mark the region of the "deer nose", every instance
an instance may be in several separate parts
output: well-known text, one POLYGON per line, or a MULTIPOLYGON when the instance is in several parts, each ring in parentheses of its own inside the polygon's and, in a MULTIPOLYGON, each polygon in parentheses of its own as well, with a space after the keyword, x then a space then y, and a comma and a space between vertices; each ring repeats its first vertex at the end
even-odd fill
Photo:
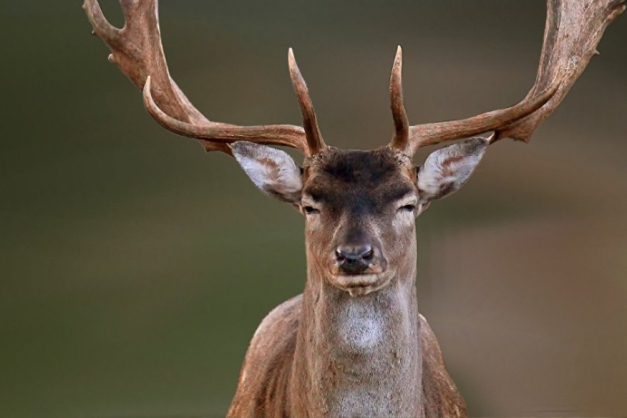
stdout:
POLYGON ((370 267, 374 258, 374 249, 369 245, 344 245, 337 248, 335 252, 336 260, 341 271, 346 274, 360 274, 370 267))

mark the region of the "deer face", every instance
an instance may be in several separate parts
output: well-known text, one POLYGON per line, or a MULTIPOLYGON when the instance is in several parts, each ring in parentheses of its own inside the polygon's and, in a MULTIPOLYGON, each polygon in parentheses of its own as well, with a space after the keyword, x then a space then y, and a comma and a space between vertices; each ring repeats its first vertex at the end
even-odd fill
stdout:
POLYGON ((373 151, 344 150, 330 147, 313 157, 307 158, 302 169, 297 166, 288 154, 266 146, 243 142, 236 143, 231 146, 235 157, 252 180, 264 193, 292 204, 306 216, 306 241, 309 267, 331 285, 354 295, 364 295, 383 288, 396 277, 403 277, 414 269, 416 253, 415 218, 427 208, 431 201, 451 194, 464 184, 484 154, 488 142, 481 138, 473 138, 433 152, 421 167, 414 166, 408 156, 387 146, 373 151))
POLYGON ((305 167, 303 192, 301 198, 300 207, 306 218, 306 240, 309 262, 334 286, 352 293, 367 293, 382 287, 390 281, 409 254, 415 253, 415 243, 414 219, 420 208, 416 183, 416 169, 407 157, 387 147, 372 151, 347 151, 331 148, 310 161, 305 167))

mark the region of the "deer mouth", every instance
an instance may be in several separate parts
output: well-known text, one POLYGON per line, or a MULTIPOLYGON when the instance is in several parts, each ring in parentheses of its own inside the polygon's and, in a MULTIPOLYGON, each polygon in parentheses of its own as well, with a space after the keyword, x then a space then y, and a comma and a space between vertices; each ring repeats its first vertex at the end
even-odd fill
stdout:
POLYGON ((386 286, 389 281, 388 279, 383 277, 379 274, 360 274, 358 275, 333 275, 330 281, 333 286, 347 292, 352 296, 363 296, 377 291, 386 286))

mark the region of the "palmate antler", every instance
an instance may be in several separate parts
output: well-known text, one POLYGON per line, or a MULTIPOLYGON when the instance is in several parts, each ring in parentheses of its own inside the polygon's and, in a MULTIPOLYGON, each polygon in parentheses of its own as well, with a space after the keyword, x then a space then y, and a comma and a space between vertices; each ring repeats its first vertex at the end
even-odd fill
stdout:
POLYGON ((536 80, 534 85, 523 101, 510 108, 488 112, 471 118, 460 120, 409 126, 403 104, 401 79, 402 53, 399 47, 393 68, 390 83, 391 105, 394 120, 395 132, 390 146, 413 156, 418 148, 489 132, 495 132, 489 139, 491 143, 507 137, 528 142, 533 133, 542 121, 552 114, 586 67, 590 60, 597 52, 596 48, 606 28, 626 7, 626 0, 547 0, 547 15, 543 46, 536 80))
MULTIPOLYGON (((402 50, 398 49, 390 81, 391 105, 395 128, 393 138, 389 146, 412 156, 419 148, 493 131, 490 143, 506 137, 528 141, 538 125, 554 111, 586 67, 593 55, 606 27, 625 9, 626 0, 547 0, 547 16, 543 47, 536 82, 523 101, 512 107, 488 112, 467 119, 409 126, 403 102, 401 73, 402 65, 402 50)), ((136 86, 143 90, 144 102, 149 113, 164 127, 178 134, 199 139, 207 151, 219 150, 231 154, 228 144, 238 141, 248 141, 261 144, 280 145, 296 148, 306 156, 312 156, 325 149, 307 87, 290 49, 288 57, 290 74, 303 116, 303 128, 292 125, 241 126, 210 121, 194 107, 170 76, 160 38, 157 0, 120 0, 126 22, 122 29, 115 28, 105 18, 97 0, 85 0, 84 7, 96 34, 108 45, 112 52, 109 57, 136 86)))
POLYGON ((231 154, 229 143, 243 140, 261 144, 280 145, 296 148, 306 156, 314 155, 325 147, 316 122, 316 117, 307 87, 297 65, 291 50, 289 52, 289 63, 290 73, 294 87, 302 112, 305 129, 292 125, 240 126, 210 121, 194 107, 170 76, 162 46, 159 25, 157 0, 119 0, 126 20, 123 29, 114 28, 105 18, 97 0, 85 0, 83 6, 96 34, 105 42, 112 52, 109 58, 134 84, 144 92, 144 102, 150 114, 164 127, 178 134, 199 139, 207 151, 221 151, 231 154))

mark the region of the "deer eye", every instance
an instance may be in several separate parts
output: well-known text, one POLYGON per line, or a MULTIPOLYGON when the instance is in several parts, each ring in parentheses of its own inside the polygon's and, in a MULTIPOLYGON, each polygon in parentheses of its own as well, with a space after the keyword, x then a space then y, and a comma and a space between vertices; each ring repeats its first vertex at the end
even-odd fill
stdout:
POLYGON ((312 214, 319 214, 320 212, 321 211, 311 206, 304 206, 303 209, 304 212, 309 215, 312 214))
POLYGON ((416 209, 416 205, 414 204, 407 204, 402 206, 397 210, 400 212, 412 212, 416 209))

